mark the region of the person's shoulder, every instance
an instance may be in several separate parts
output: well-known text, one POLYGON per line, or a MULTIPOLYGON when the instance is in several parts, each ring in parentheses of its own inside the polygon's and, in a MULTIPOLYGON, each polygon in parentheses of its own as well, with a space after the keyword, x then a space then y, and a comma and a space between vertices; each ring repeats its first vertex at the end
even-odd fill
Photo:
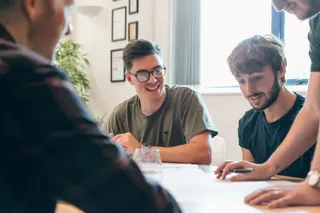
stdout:
POLYGON ((300 102, 304 103, 306 99, 305 96, 304 96, 300 94, 295 92, 295 93, 297 97, 297 101, 300 102))
POLYGON ((296 105, 298 109, 301 109, 303 106, 305 102, 306 98, 300 94, 299 93, 295 93, 296 95, 296 105))
POLYGON ((20 66, 26 68, 35 68, 39 66, 45 66, 50 67, 54 69, 56 69, 55 67, 51 65, 51 61, 50 60, 31 50, 24 48, 26 47, 2 40, 0 40, 0 57, 1 61, 7 65, 9 67, 16 67, 20 66))
POLYGON ((316 36, 320 37, 320 35, 316 32, 320 32, 320 15, 319 13, 317 14, 311 18, 309 19, 309 23, 310 29, 313 34, 314 32, 316 36))
POLYGON ((183 97, 195 94, 199 94, 198 93, 194 88, 188 86, 184 86, 176 85, 170 86, 166 85, 166 88, 172 95, 177 96, 183 97))
POLYGON ((135 103, 136 105, 137 100, 137 96, 136 95, 126 100, 119 104, 112 110, 111 115, 113 117, 120 117, 126 114, 126 113, 128 109, 132 109, 132 107, 135 103))

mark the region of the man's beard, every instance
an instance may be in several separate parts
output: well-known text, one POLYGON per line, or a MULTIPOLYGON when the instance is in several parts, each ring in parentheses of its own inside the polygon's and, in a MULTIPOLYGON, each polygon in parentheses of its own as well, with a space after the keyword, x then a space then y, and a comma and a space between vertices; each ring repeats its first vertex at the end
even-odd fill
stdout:
MULTIPOLYGON (((280 92, 281 87, 278 82, 277 76, 275 76, 274 83, 273 87, 272 87, 271 91, 269 91, 267 95, 265 93, 266 99, 264 103, 261 107, 257 107, 253 106, 250 102, 251 105, 255 110, 262 111, 266 109, 272 105, 277 99, 280 92)), ((260 95, 258 94, 253 94, 256 95, 260 95)))

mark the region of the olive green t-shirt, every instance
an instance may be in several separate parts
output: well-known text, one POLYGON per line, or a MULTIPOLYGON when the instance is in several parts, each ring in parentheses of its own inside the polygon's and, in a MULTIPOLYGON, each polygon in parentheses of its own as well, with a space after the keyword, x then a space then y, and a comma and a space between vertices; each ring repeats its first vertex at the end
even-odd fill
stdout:
POLYGON ((130 132, 140 143, 144 143, 153 146, 171 147, 188 143, 191 138, 204 131, 210 131, 213 138, 218 132, 201 97, 197 92, 188 87, 176 86, 170 87, 166 85, 166 97, 161 107, 153 114, 149 116, 145 116, 141 113, 139 97, 135 96, 117 106, 110 115, 107 127, 108 133, 118 134, 130 132))
POLYGON ((320 72, 320 17, 319 12, 318 14, 311 18, 310 18, 309 22, 310 30, 308 34, 309 44, 309 54, 311 61, 311 72, 320 72))

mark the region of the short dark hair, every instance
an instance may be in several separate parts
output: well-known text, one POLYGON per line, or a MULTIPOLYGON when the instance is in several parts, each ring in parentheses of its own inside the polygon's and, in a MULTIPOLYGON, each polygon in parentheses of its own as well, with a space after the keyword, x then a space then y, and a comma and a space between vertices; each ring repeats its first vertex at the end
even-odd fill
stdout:
POLYGON ((135 40, 126 45, 126 46, 123 51, 123 55, 122 58, 125 66, 127 70, 130 70, 132 68, 132 64, 133 60, 139 58, 150 55, 155 54, 161 56, 162 54, 161 48, 156 44, 150 41, 142 39, 137 39, 139 40, 135 40))
MULTIPOLYGON (((282 70, 282 62, 286 63, 286 59, 284 53, 283 43, 274 36, 272 35, 266 35, 262 36, 258 35, 254 35, 254 36, 246 39, 239 43, 233 50, 229 56, 227 60, 230 70, 235 76, 239 75, 241 73, 251 74, 255 72, 261 72, 265 66, 270 65, 272 69, 275 74, 282 70)), ((285 82, 285 76, 281 79, 284 84, 285 82)))

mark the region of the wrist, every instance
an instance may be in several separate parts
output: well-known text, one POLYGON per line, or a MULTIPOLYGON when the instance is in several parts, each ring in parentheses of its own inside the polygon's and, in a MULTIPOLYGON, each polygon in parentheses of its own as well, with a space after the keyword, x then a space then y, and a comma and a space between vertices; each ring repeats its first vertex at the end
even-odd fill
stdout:
POLYGON ((277 164, 275 165, 267 161, 267 162, 263 164, 264 168, 264 169, 270 178, 275 175, 279 173, 280 172, 279 168, 280 168, 279 164, 277 164))
POLYGON ((314 158, 311 163, 311 167, 310 170, 316 170, 320 172, 320 161, 318 159, 314 158))

